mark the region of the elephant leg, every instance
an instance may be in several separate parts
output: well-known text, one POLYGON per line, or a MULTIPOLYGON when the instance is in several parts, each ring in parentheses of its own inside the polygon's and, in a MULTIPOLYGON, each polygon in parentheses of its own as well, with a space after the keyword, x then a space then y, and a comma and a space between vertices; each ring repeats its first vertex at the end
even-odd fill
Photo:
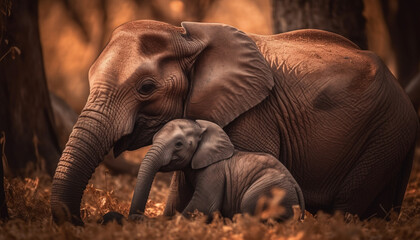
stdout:
POLYGON ((333 211, 337 210, 357 214, 362 219, 373 217, 378 217, 382 218, 387 217, 393 208, 399 212, 405 190, 407 185, 412 163, 412 156, 410 148, 412 144, 407 136, 410 136, 410 129, 407 127, 390 126, 391 122, 374 132, 372 139, 367 143, 364 151, 356 164, 345 178, 333 203, 333 211), (391 127, 396 130, 390 130, 391 127))
POLYGON ((408 155, 399 172, 398 176, 392 181, 380 192, 372 203, 368 208, 365 214, 367 217, 372 216, 378 216, 384 218, 389 217, 389 211, 394 210, 399 213, 401 209, 403 199, 405 194, 406 186, 407 186, 411 170, 414 151, 414 145, 412 149, 408 155), (376 214, 383 213, 379 215, 376 214))
POLYGON ((163 216, 171 216, 175 215, 176 211, 182 213, 190 201, 193 195, 194 191, 193 187, 187 182, 185 178, 185 174, 181 171, 176 171, 173 175, 171 181, 170 187, 170 191, 164 211, 163 216))
POLYGON ((365 212, 361 217, 363 219, 371 217, 378 217, 388 219, 391 210, 395 210, 399 212, 401 204, 396 205, 395 206, 393 201, 397 192, 398 186, 397 187, 398 182, 396 181, 391 181, 391 182, 387 184, 385 188, 383 188, 381 192, 379 192, 375 199, 370 204, 365 212))
POLYGON ((207 216, 207 223, 210 223, 212 221, 214 212, 222 212, 223 201, 225 196, 225 184, 224 173, 220 171, 215 170, 214 166, 218 164, 214 164, 197 174, 195 180, 195 188, 191 199, 187 205, 184 209, 182 213, 185 217, 189 217, 197 210, 207 216))
POLYGON ((284 212, 281 213, 281 216, 275 216, 280 220, 285 220, 293 216, 294 212, 293 209, 293 205, 299 205, 298 196, 294 193, 296 192, 294 186, 290 183, 285 174, 278 171, 272 169, 268 169, 266 173, 252 184, 245 193, 241 202, 240 211, 243 213, 248 213, 252 215, 256 214, 256 209, 259 199, 263 196, 271 197, 274 201, 275 197, 276 196, 272 196, 271 189, 276 188, 281 189, 285 191, 285 195, 280 200, 279 204, 284 208, 284 212))

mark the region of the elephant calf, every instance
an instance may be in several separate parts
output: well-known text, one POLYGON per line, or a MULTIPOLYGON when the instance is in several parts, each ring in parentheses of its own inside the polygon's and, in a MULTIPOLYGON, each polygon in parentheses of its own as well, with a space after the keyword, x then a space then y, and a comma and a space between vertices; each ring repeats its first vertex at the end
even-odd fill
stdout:
POLYGON ((197 209, 207 215, 218 211, 225 217, 231 217, 237 213, 245 213, 254 214, 258 201, 261 196, 269 195, 273 188, 279 188, 285 190, 285 195, 281 203, 285 210, 277 220, 284 220, 293 216, 292 205, 300 205, 303 219, 304 213, 304 203, 302 191, 297 183, 288 170, 274 157, 268 154, 237 151, 234 147, 226 133, 217 124, 202 120, 195 120, 177 119, 166 124, 153 138, 153 145, 142 162, 140 167, 129 214, 131 218, 135 218, 138 213, 143 213, 155 174, 159 171, 165 172, 179 170, 183 172, 185 177, 183 181, 191 187, 192 191, 176 198, 169 196, 164 215, 173 215, 176 210, 181 211, 185 215, 197 209), (185 206, 183 209, 174 209, 175 205, 185 206))

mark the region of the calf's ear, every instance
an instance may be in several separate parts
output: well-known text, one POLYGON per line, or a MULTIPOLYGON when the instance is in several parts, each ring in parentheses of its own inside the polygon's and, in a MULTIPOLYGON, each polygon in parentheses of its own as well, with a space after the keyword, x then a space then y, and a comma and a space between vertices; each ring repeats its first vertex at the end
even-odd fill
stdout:
POLYGON ((228 158, 232 157, 234 151, 234 147, 229 138, 222 128, 216 124, 208 121, 202 120, 196 120, 202 129, 205 129, 202 135, 201 140, 193 157, 191 163, 191 167, 194 169, 200 169, 208 166, 212 164, 228 158))

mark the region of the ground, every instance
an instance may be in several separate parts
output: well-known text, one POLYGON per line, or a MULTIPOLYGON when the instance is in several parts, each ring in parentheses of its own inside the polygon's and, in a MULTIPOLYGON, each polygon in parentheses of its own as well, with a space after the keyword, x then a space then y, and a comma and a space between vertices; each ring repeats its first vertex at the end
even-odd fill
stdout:
POLYGON ((300 221, 296 218, 283 223, 268 221, 264 224, 256 218, 238 215, 233 220, 216 217, 212 223, 206 225, 204 218, 198 214, 194 220, 188 220, 178 215, 170 220, 159 217, 163 211, 168 190, 169 174, 160 174, 155 180, 147 205, 146 214, 150 218, 140 223, 126 222, 121 226, 114 222, 104 226, 97 223, 102 215, 110 211, 116 211, 127 215, 132 195, 135 178, 127 175, 111 175, 104 166, 99 166, 87 187, 82 202, 81 213, 86 227, 76 227, 69 224, 58 226, 52 222, 49 205, 51 180, 50 176, 40 173, 33 173, 31 178, 5 178, 5 185, 8 208, 11 219, 6 222, 0 222, 0 239, 130 239, 134 238, 153 239, 309 239, 420 239, 420 150, 417 151, 409 184, 400 215, 391 215, 391 220, 371 219, 367 221, 360 221, 357 217, 349 215, 344 216, 339 214, 332 216, 320 213, 313 216, 307 213, 304 221, 300 221))

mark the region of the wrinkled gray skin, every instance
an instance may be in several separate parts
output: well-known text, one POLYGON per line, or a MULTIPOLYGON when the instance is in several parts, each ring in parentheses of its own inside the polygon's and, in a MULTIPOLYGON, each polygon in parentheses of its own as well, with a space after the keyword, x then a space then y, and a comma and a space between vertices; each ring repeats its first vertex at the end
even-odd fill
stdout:
MULTIPOLYGON (((269 196, 272 189, 276 187, 285 191, 285 196, 281 203, 285 210, 283 214, 277 216, 279 220, 285 220, 293 216, 293 205, 300 205, 302 212, 302 219, 304 215, 304 201, 301 189, 287 169, 275 158, 269 154, 237 151, 222 128, 212 122, 201 120, 176 119, 166 124, 153 138, 153 144, 140 166, 130 210, 129 217, 136 219, 136 215, 144 213, 145 207, 154 177, 157 171, 172 171, 181 170, 185 177, 185 184, 191 186, 192 192, 180 204, 186 207, 181 211, 185 216, 197 209, 210 217, 213 212, 219 211, 224 217, 232 217, 237 213, 245 213, 254 214, 260 196, 269 196)), ((171 216, 175 213, 174 204, 169 198, 164 214, 171 216)))
MULTIPOLYGON (((80 218, 80 204, 83 192, 95 168, 112 149, 117 157, 123 150, 131 150, 151 144, 153 135, 168 121, 179 118, 202 119, 216 123, 223 128, 236 148, 244 151, 268 153, 279 159, 294 177, 303 191, 306 207, 312 213, 321 210, 332 212, 337 210, 358 214, 361 218, 386 216, 394 206, 398 212, 403 199, 412 164, 412 158, 418 123, 418 119, 410 101, 387 68, 373 52, 361 50, 347 39, 335 34, 317 30, 299 30, 271 36, 248 35, 232 27, 220 24, 184 23, 179 27, 153 21, 134 21, 122 25, 113 32, 110 41, 89 71, 90 96, 79 117, 60 159, 53 181, 51 193, 51 209, 55 222, 71 221, 75 224, 83 224, 80 218)), ((172 184, 171 198, 175 209, 184 209, 180 201, 192 191, 189 186, 182 183, 183 173, 177 173, 172 184)))
MULTIPOLYGON (((60 149, 64 149, 67 142, 78 117, 77 113, 62 99, 50 92, 50 97, 55 123, 55 131, 56 131, 60 149)), ((134 176, 137 175, 139 164, 128 161, 121 156, 114 158, 114 155, 112 153, 105 155, 103 162, 109 169, 115 172, 120 173, 126 173, 130 174, 134 176)))

